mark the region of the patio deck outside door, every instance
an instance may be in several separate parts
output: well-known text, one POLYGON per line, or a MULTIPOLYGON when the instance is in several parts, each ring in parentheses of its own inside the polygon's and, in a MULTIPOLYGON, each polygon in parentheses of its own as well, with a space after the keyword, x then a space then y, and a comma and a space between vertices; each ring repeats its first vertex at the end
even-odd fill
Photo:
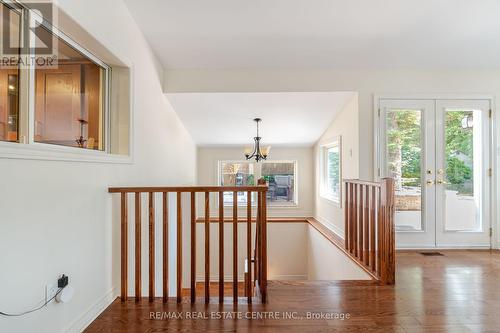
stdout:
POLYGON ((396 240, 398 248, 467 247, 490 247, 490 241, 490 120, 489 116, 490 100, 414 100, 380 99, 379 104, 380 109, 379 128, 379 157, 381 177, 394 177, 396 181, 396 240))

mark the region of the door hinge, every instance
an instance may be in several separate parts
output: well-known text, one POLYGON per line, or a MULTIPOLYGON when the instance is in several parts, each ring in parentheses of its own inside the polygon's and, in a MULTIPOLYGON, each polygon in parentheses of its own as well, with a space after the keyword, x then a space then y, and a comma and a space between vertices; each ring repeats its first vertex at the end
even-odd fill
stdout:
POLYGON ((492 168, 489 168, 488 171, 488 176, 490 176, 491 178, 492 174, 492 168))
POLYGON ((491 226, 489 229, 489 236, 492 237, 493 235, 493 230, 491 226))
POLYGON ((492 118, 492 111, 490 108, 489 113, 489 118, 492 118))
POLYGON ((378 177, 380 177, 380 168, 378 168, 377 173, 378 173, 378 177))
POLYGON ((381 111, 379 107, 378 112, 378 117, 380 117, 381 111))

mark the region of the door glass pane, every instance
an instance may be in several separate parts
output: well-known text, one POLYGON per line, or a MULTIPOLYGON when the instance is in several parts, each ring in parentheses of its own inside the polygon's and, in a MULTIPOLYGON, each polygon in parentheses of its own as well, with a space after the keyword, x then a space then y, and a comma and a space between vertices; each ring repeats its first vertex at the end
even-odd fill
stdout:
POLYGON ((480 207, 481 193, 481 161, 481 111, 463 110, 446 110, 445 115, 445 175, 437 175, 438 179, 444 177, 445 182, 443 190, 445 210, 445 229, 449 231, 477 231, 481 229, 480 207))
POLYGON ((411 110, 391 109, 386 112, 386 147, 387 175, 394 178, 396 187, 395 210, 396 208, 395 220, 396 230, 401 231, 419 231, 423 230, 422 221, 422 187, 421 182, 422 178, 421 174, 422 156, 423 151, 422 146, 422 119, 420 110, 411 110))

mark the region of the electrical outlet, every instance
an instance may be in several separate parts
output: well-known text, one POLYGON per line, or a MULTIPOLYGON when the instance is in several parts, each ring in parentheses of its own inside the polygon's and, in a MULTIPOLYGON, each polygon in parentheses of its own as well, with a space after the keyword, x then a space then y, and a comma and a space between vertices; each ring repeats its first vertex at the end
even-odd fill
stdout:
POLYGON ((57 285, 52 284, 48 284, 47 286, 46 284, 45 297, 45 302, 47 302, 51 299, 56 295, 59 288, 58 289, 57 285))

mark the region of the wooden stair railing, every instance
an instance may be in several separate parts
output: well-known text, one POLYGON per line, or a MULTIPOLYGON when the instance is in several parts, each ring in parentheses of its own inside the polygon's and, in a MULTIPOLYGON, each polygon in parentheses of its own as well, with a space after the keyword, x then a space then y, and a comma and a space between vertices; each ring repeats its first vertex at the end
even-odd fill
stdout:
POLYGON ((141 267, 141 217, 142 193, 148 193, 148 204, 149 246, 148 254, 149 262, 149 300, 153 301, 155 297, 155 243, 157 239, 155 235, 155 193, 162 193, 162 251, 163 257, 162 268, 163 302, 168 302, 168 269, 169 251, 168 246, 169 214, 168 199, 170 193, 175 193, 177 212, 176 218, 177 232, 176 236, 177 244, 176 273, 177 278, 176 293, 176 299, 178 303, 182 302, 182 270, 183 262, 182 243, 183 239, 182 230, 183 221, 182 216, 182 193, 190 193, 190 300, 193 304, 196 300, 196 193, 204 193, 204 213, 205 221, 204 246, 205 250, 204 263, 204 294, 205 304, 210 302, 210 207, 210 193, 218 193, 219 259, 219 288, 218 297, 219 303, 224 303, 224 192, 232 192, 233 198, 233 212, 232 216, 233 238, 233 290, 232 294, 234 302, 238 302, 238 192, 245 192, 247 196, 246 237, 247 262, 245 270, 245 296, 250 304, 255 295, 263 303, 267 303, 267 205, 266 201, 267 185, 230 187, 224 186, 162 187, 112 187, 108 189, 108 193, 119 193, 121 205, 120 209, 121 229, 121 300, 126 301, 128 297, 128 257, 129 253, 128 240, 128 194, 135 193, 135 227, 134 231, 135 247, 134 251, 135 259, 135 300, 142 298, 141 283, 142 274, 141 267), (253 193, 257 193, 256 219, 252 219, 252 210, 251 199, 253 193), (255 248, 252 243, 252 220, 256 223, 255 248), (254 273, 252 277, 252 261, 254 265, 254 273))
POLYGON ((395 237, 394 214, 394 180, 390 178, 383 178, 379 183, 356 180, 345 180, 345 247, 348 252, 358 263, 371 272, 372 276, 383 284, 395 284, 395 237))

